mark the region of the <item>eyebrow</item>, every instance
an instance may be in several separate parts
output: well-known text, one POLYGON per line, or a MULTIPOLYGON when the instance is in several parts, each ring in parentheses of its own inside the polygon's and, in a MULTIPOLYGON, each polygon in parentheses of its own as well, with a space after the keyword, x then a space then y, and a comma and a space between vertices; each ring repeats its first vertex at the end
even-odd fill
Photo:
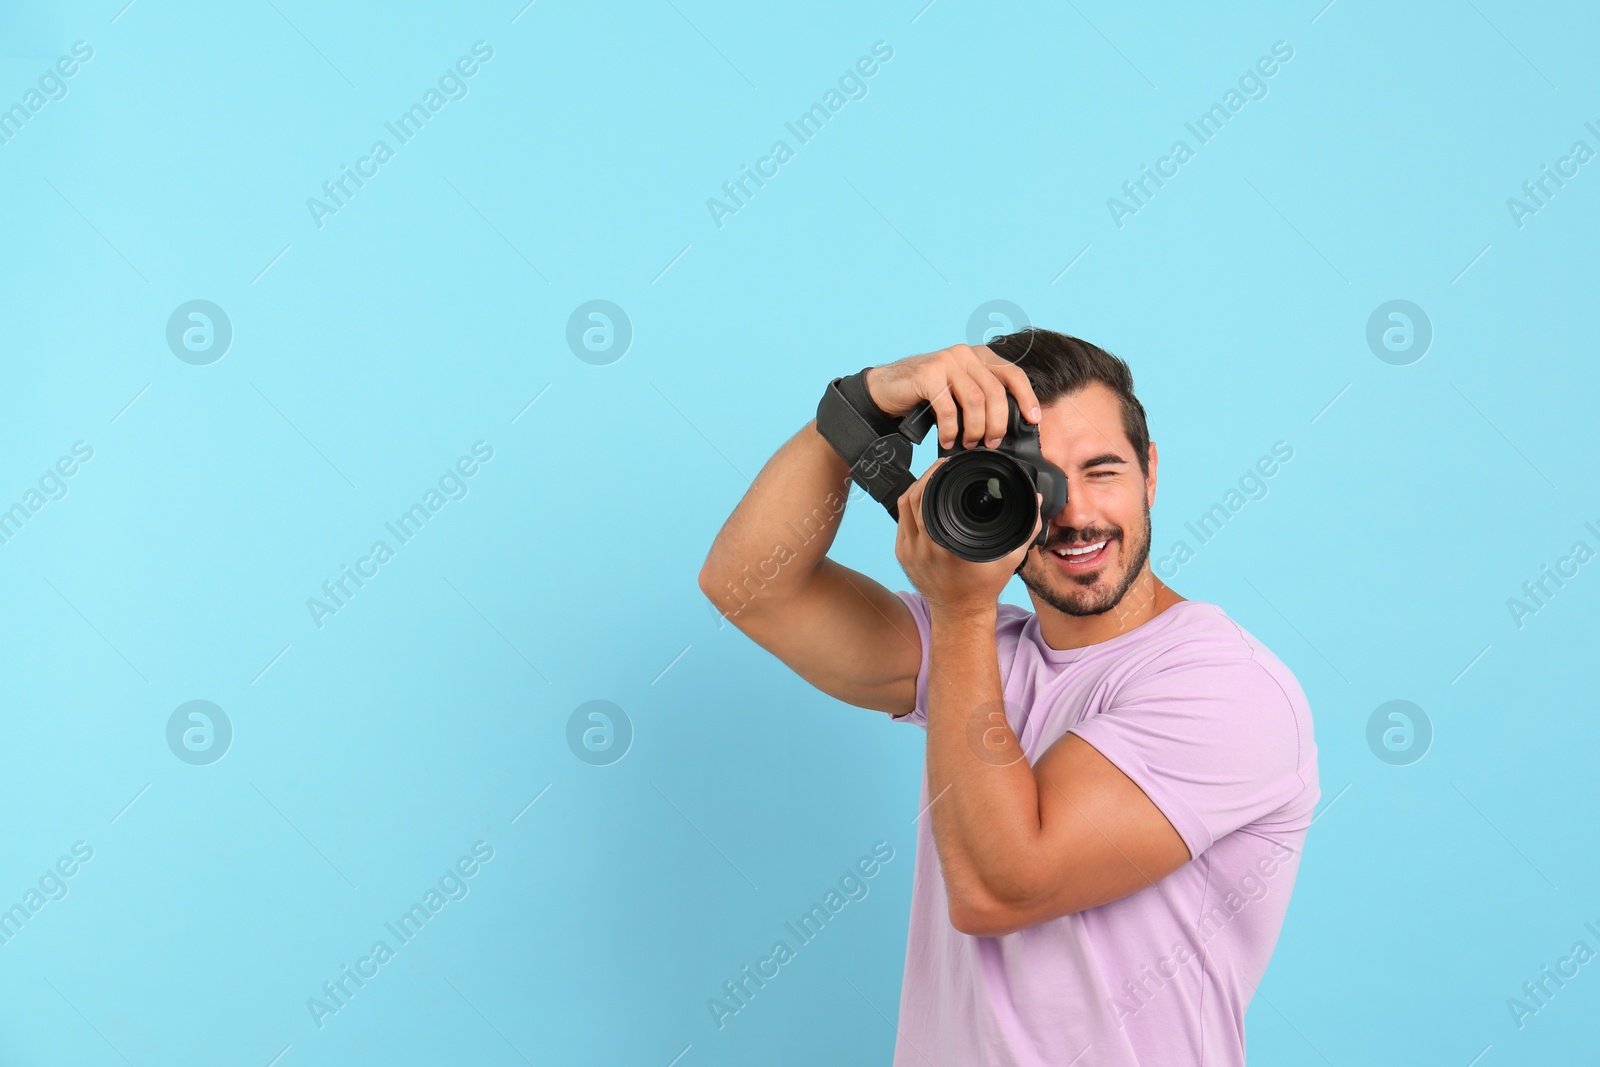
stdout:
POLYGON ((1093 467, 1108 465, 1126 465, 1128 461, 1116 453, 1105 453, 1086 460, 1080 464, 1080 469, 1086 470, 1093 467))

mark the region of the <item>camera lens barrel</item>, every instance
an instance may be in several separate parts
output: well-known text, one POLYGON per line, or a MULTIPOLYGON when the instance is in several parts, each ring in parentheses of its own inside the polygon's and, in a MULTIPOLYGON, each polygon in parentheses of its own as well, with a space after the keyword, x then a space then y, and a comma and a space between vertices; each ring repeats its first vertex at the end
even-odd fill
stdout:
POLYGON ((930 538, 960 558, 975 562, 989 562, 1007 555, 1031 539, 1039 513, 1034 470, 1025 463, 1005 451, 978 449, 961 451, 949 457, 930 477, 923 496, 922 519, 930 538))

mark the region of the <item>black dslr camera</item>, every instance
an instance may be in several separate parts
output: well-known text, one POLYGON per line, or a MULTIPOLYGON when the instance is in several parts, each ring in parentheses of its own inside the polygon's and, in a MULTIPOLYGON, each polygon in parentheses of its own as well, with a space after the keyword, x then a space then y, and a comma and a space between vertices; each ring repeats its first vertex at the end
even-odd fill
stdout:
MULTIPOLYGON (((1016 399, 1007 393, 1008 421, 1005 437, 996 448, 964 448, 959 405, 955 440, 950 448, 939 447, 938 457, 950 457, 929 478, 922 501, 922 522, 931 539, 962 558, 979 563, 1002 558, 1028 541, 1036 518, 1051 519, 1063 510, 1067 501, 1067 481, 1064 473, 1041 454, 1037 426, 1022 418, 1016 399), (1035 492, 1044 497, 1036 508, 1035 492)), ((921 405, 906 417, 910 420, 927 408, 925 418, 934 423, 931 406, 921 405)), ((1043 547, 1049 534, 1043 524, 1032 543, 1043 547)))
MULTIPOLYGON (((1046 523, 1064 509, 1068 500, 1066 475, 1041 454, 1037 426, 1023 418, 1015 398, 1007 392, 1008 420, 1005 436, 996 448, 963 446, 960 406, 953 446, 939 448, 938 456, 948 458, 928 480, 922 503, 922 522, 932 540, 957 556, 976 563, 999 560, 1028 542, 1037 517, 1046 523), (1035 493, 1044 498, 1036 508, 1035 493)), ((849 475, 898 520, 897 498, 916 480, 909 470, 913 447, 938 421, 931 405, 924 401, 899 421, 884 415, 872 404, 860 374, 832 381, 818 407, 817 430, 851 466, 849 475)), ((1044 523, 1032 543, 1043 547, 1049 534, 1044 523)))

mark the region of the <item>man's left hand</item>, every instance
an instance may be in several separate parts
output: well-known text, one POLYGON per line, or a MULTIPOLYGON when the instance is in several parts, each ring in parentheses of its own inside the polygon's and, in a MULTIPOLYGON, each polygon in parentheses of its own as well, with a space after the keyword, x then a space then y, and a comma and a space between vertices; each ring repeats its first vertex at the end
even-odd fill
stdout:
POLYGON ((985 563, 970 562, 937 544, 929 537, 922 521, 922 501, 927 482, 935 471, 950 457, 940 457, 897 500, 899 526, 896 543, 896 555, 908 577, 929 604, 930 611, 969 615, 993 610, 1003 589, 1024 560, 1042 521, 1037 512, 1037 504, 1043 500, 1036 492, 1036 520, 1027 542, 1001 559, 985 563))

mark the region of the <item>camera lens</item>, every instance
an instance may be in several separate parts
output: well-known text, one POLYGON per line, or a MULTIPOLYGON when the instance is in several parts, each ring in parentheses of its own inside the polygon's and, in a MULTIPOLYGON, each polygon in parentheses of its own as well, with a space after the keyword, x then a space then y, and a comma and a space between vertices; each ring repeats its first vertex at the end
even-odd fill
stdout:
POLYGON ((991 523, 1001 515, 1003 507, 1004 490, 998 478, 991 477, 982 482, 975 482, 967 488, 962 501, 963 510, 978 523, 991 523))
POLYGON ((1028 540, 1038 515, 1033 472, 1025 463, 1006 453, 990 450, 958 452, 935 471, 928 484, 923 498, 923 520, 931 539, 956 555, 975 562, 986 562, 1005 556, 1028 540))

